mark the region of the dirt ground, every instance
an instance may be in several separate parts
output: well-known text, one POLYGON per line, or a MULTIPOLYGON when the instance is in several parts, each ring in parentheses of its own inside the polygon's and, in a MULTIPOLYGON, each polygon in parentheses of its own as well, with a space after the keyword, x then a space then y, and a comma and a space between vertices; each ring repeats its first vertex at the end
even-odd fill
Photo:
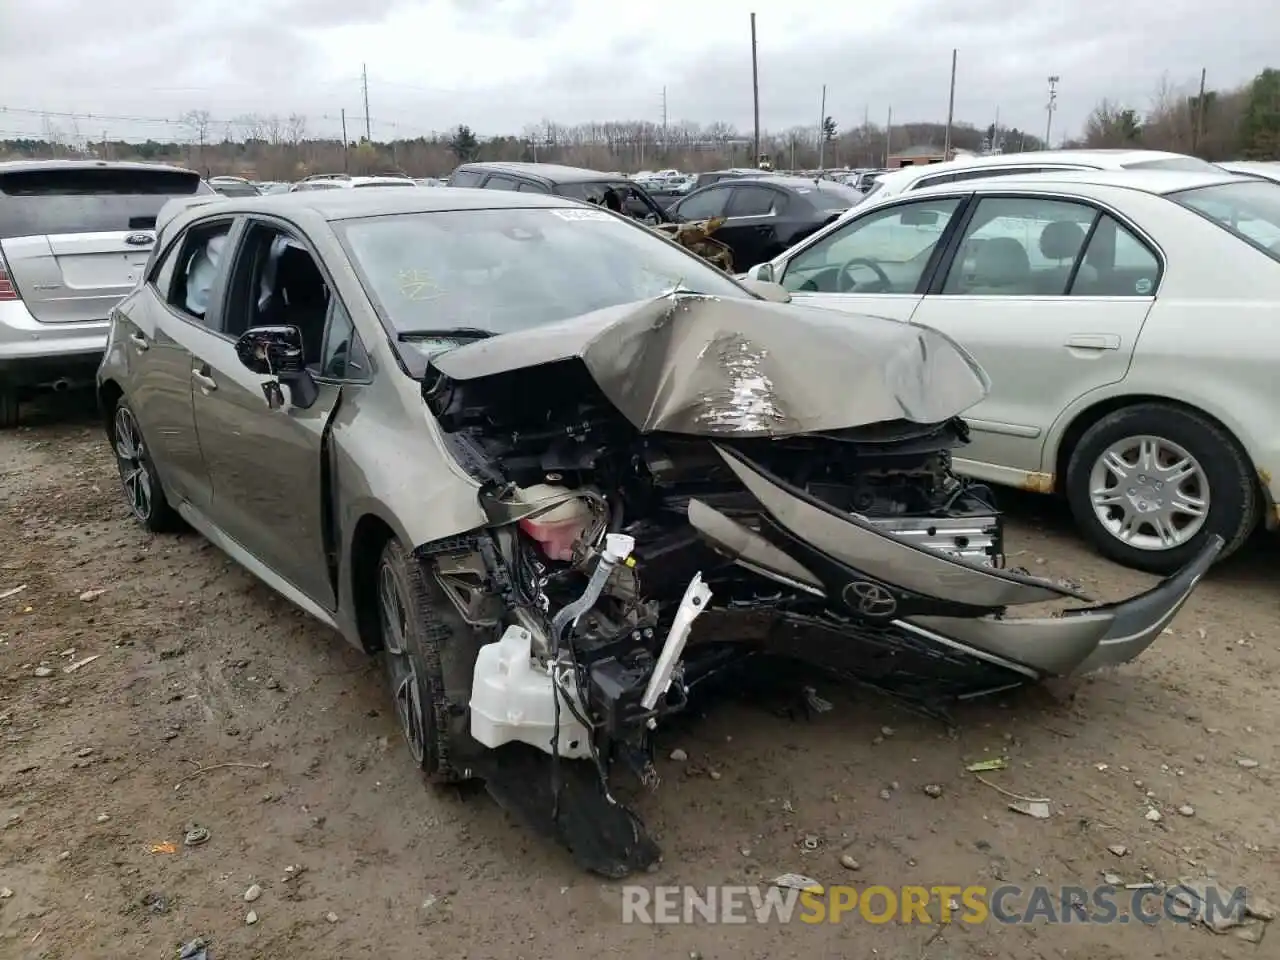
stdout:
MULTIPOLYGON (((87 403, 75 400, 32 409, 25 427, 0 436, 0 593, 25 585, 0 606, 0 958, 165 958, 197 935, 208 939, 211 958, 680 958, 884 957, 893 960, 1274 956, 1280 929, 1258 944, 1184 924, 869 924, 855 915, 826 925, 623 925, 621 885, 580 873, 563 853, 509 820, 482 792, 428 789, 412 769, 389 710, 379 667, 262 586, 196 535, 151 538, 127 518, 109 452, 87 403), (208 829, 206 844, 183 844, 192 825, 208 829), (242 895, 254 883, 264 892, 251 904, 242 895)), ((954 731, 878 697, 822 685, 834 709, 807 719, 728 701, 662 741, 661 784, 638 808, 665 848, 664 864, 639 884, 756 884, 793 871, 829 884, 1079 885, 1204 877, 1280 899, 1276 718, 1280 716, 1277 545, 1263 538, 1210 576, 1156 646, 1134 664, 1105 674, 959 709, 954 731), (1040 820, 1009 810, 1009 799, 964 769, 969 762, 1006 755, 1007 769, 981 776, 1013 793, 1051 798, 1051 818, 1040 820)), ((1010 563, 1077 581, 1102 598, 1117 599, 1151 582, 1089 554, 1050 501, 1011 498, 1010 563)))

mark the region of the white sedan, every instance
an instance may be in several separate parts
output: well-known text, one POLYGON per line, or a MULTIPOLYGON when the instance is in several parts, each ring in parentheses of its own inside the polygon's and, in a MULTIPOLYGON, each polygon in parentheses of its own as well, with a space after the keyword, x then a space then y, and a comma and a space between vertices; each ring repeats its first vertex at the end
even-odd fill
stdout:
POLYGON ((935 327, 967 346, 993 381, 989 396, 966 414, 972 441, 955 466, 974 479, 1065 496, 1081 529, 1102 553, 1126 565, 1154 572, 1173 571, 1193 557, 1207 538, 1220 533, 1233 551, 1263 519, 1269 529, 1280 523, 1280 439, 1276 379, 1280 350, 1280 184, 1218 172, 1092 171, 978 180, 930 188, 866 204, 767 263, 751 268, 750 279, 780 282, 795 298, 855 314, 879 315, 935 327))

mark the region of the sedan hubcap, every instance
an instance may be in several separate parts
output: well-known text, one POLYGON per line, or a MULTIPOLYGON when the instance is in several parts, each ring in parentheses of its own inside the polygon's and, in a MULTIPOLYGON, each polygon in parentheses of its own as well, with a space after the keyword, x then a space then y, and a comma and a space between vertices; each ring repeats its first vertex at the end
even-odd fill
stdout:
POLYGON ((123 407, 116 411, 114 422, 114 441, 115 453, 126 499, 133 514, 139 519, 145 521, 149 519, 152 507, 152 486, 146 458, 146 453, 140 432, 131 412, 123 407))
POLYGON ((426 754, 424 725, 420 689, 415 667, 406 642, 407 617, 395 577, 390 567, 384 564, 379 571, 379 608, 383 639, 395 709, 406 741, 416 762, 421 765, 426 754))
POLYGON ((1113 443, 1096 460, 1090 476, 1090 495, 1097 520, 1117 539, 1137 549, 1156 551, 1169 549, 1187 542, 1203 528, 1210 507, 1210 488, 1203 468, 1187 450, 1166 439, 1146 435, 1127 438, 1113 443))

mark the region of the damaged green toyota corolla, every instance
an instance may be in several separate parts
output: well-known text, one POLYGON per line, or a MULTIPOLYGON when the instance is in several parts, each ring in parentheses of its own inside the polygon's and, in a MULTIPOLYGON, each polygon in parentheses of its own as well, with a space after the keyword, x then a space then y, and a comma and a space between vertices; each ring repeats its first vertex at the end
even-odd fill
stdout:
POLYGON ((98 388, 130 510, 152 531, 186 521, 280 593, 385 662, 396 711, 412 758, 435 781, 482 779, 496 800, 563 842, 586 868, 615 877, 654 862, 659 850, 608 782, 623 767, 653 786, 652 736, 700 682, 751 656, 785 656, 929 705, 1128 661, 1149 647, 1221 550, 1217 539, 1184 570, 1125 603, 1072 607, 1053 617, 1009 618, 1015 605, 1082 598, 1065 585, 1004 569, 1000 516, 990 490, 951 473, 950 453, 967 441, 962 413, 986 394, 987 378, 956 342, 921 326, 790 305, 778 287, 740 284, 655 233, 606 211, 535 194, 410 189, 321 192, 173 204, 163 212, 146 280, 116 308, 98 388))

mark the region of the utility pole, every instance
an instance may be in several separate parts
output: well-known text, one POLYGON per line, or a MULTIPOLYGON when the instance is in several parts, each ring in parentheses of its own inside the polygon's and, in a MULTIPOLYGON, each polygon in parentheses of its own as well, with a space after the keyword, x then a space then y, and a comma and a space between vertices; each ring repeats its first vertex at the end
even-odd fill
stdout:
POLYGON ((886 137, 884 163, 886 170, 889 166, 889 162, 891 145, 892 118, 893 114, 891 105, 888 109, 888 114, 886 126, 886 137))
POLYGON ((371 120, 369 111, 367 65, 362 64, 362 87, 367 141, 372 143, 371 126, 371 120))
POLYGON ((662 140, 664 152, 667 147, 668 113, 667 89, 665 85, 662 89, 662 140))
POLYGON ((819 128, 818 132, 819 136, 818 165, 819 171, 823 170, 824 166, 826 135, 826 115, 825 110, 826 94, 827 88, 825 84, 822 87, 819 128))
POLYGON ((107 132, 104 128, 102 136, 102 159, 106 160, 110 160, 109 151, 109 147, 107 137, 107 132))
POLYGON ((760 125, 757 43, 756 15, 753 11, 750 15, 752 64, 754 129, 753 142, 754 153, 752 166, 758 166, 760 153, 760 125))
POLYGON ((349 151, 348 147, 349 143, 346 122, 345 107, 340 110, 343 157, 343 172, 349 172, 349 151))
POLYGON ((953 49, 951 66, 949 103, 944 140, 944 161, 952 159, 952 130, 954 115, 954 107, 957 61, 957 50, 953 49))
POLYGON ((1045 150, 1052 149, 1051 144, 1051 134, 1053 115, 1056 109, 1056 104, 1057 96, 1056 87, 1060 80, 1059 75, 1052 75, 1048 77, 1049 95, 1046 110, 1047 115, 1045 141, 1045 150))
POLYGON ((992 129, 992 134, 989 148, 989 152, 994 154, 1003 152, 1000 146, 999 123, 1000 123, 1000 109, 998 104, 995 111, 995 118, 992 129))
POLYGON ((1193 155, 1198 149, 1203 135, 1203 125, 1205 114, 1205 92, 1207 68, 1202 68, 1193 129, 1192 150, 1193 155))

